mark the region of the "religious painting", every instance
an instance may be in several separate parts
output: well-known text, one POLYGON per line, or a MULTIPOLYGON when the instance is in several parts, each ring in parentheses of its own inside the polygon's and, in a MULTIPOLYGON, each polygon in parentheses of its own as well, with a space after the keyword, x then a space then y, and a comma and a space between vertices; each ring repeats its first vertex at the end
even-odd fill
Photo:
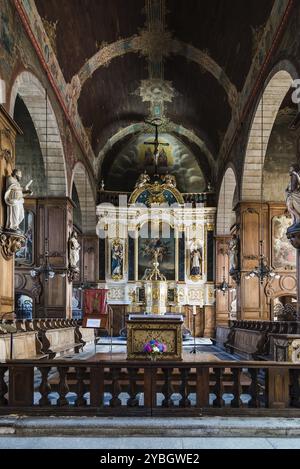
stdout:
POLYGON ((26 240, 25 245, 21 249, 16 252, 15 256, 15 260, 18 264, 31 265, 33 264, 33 256, 34 234, 34 216, 33 212, 25 209, 24 218, 20 226, 20 230, 25 234, 26 240))
POLYGON ((157 248, 159 251, 158 259, 160 272, 165 276, 167 280, 175 280, 175 244, 174 229, 165 223, 160 224, 159 229, 155 230, 155 229, 151 231, 151 223, 143 225, 138 240, 138 279, 144 281, 153 268, 154 253, 157 248))
MULTIPOLYGON (((143 133, 132 139, 125 145, 115 157, 109 170, 106 176, 106 189, 119 191, 121 187, 125 191, 132 192, 140 175, 146 170, 147 174, 152 176, 155 171, 154 145, 148 144, 154 141, 154 135, 150 133, 143 133)), ((177 183, 177 189, 181 192, 185 193, 189 192, 194 193, 198 193, 204 191, 206 187, 206 183, 205 178, 194 153, 177 137, 168 133, 163 133, 159 135, 159 141, 165 145, 160 145, 158 149, 157 162, 157 172, 162 175, 171 174, 175 176, 177 183)))
POLYGON ((116 281, 121 280, 123 279, 124 275, 124 256, 125 248, 124 243, 121 239, 117 238, 111 241, 110 252, 110 275, 112 279, 116 281))
POLYGON ((203 252, 202 243, 196 240, 192 240, 189 244, 187 259, 187 268, 188 278, 195 281, 202 279, 202 268, 203 252))
POLYGON ((287 238, 286 233, 287 229, 291 226, 292 222, 291 218, 284 215, 273 217, 272 222, 272 264, 275 269, 286 270, 296 270, 296 251, 291 244, 287 238))

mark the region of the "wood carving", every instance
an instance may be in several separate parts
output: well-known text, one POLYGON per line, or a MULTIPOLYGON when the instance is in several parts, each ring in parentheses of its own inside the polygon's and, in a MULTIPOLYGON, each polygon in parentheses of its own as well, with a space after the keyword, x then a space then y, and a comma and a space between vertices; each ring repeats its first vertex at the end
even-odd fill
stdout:
POLYGON ((25 244, 26 239, 24 235, 21 233, 14 232, 2 231, 0 235, 0 248, 3 256, 6 260, 10 260, 16 252, 22 248, 25 244))

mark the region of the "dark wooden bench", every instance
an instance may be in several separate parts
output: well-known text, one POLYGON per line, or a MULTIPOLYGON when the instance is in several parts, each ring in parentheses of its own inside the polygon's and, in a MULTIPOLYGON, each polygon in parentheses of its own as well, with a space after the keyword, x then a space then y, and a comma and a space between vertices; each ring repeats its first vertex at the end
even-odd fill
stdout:
POLYGON ((252 359, 256 360, 259 356, 264 355, 265 348, 267 339, 267 334, 261 331, 233 328, 230 332, 228 336, 228 340, 224 343, 225 347, 231 354, 235 353, 241 356, 251 360, 252 359))

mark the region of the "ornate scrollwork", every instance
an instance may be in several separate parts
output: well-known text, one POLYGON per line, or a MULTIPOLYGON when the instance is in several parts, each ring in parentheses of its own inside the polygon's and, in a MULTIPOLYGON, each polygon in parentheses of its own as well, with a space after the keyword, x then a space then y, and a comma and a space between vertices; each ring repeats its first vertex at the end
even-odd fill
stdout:
POLYGON ((80 273, 79 268, 75 268, 69 267, 67 271, 67 274, 68 280, 70 283, 74 281, 79 280, 79 275, 80 273))
POLYGON ((10 260, 16 252, 22 248, 25 244, 26 240, 26 238, 23 233, 19 232, 7 231, 1 230, 0 233, 0 246, 1 252, 3 256, 6 260, 10 260))
POLYGON ((0 132, 0 159, 1 157, 5 158, 5 159, 7 163, 11 163, 13 158, 13 142, 11 132, 7 129, 1 129, 0 132))

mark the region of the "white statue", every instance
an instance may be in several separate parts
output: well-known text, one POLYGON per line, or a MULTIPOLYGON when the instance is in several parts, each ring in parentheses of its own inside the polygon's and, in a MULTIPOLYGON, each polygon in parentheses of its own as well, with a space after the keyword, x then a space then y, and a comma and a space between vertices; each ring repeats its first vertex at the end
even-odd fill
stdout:
POLYGON ((238 268, 238 262, 239 246, 239 242, 238 238, 236 234, 233 234, 231 241, 230 239, 229 248, 230 267, 230 271, 236 271, 238 268))
POLYGON ((146 170, 144 173, 140 174, 140 175, 135 185, 135 188, 140 188, 144 186, 150 182, 150 177, 147 173, 146 170))
POLYGON ((190 244, 190 275, 193 276, 200 276, 202 273, 202 249, 201 245, 194 241, 190 244))
POLYGON ((74 269, 78 270, 78 264, 80 257, 80 251, 81 247, 79 242, 78 241, 78 237, 77 233, 74 229, 70 235, 69 242, 69 264, 72 269, 74 269))
POLYGON ((7 206, 7 212, 6 229, 14 231, 19 231, 19 227, 22 222, 24 218, 24 195, 32 195, 32 193, 29 189, 29 187, 32 182, 32 179, 26 186, 24 190, 20 183, 22 176, 22 172, 18 169, 14 169, 11 175, 6 178, 6 191, 4 197, 5 202, 7 206))
POLYGON ((300 168, 298 164, 292 164, 289 170, 290 180, 285 192, 286 196, 286 202, 287 208, 291 215, 292 216, 293 224, 300 223, 300 168))

